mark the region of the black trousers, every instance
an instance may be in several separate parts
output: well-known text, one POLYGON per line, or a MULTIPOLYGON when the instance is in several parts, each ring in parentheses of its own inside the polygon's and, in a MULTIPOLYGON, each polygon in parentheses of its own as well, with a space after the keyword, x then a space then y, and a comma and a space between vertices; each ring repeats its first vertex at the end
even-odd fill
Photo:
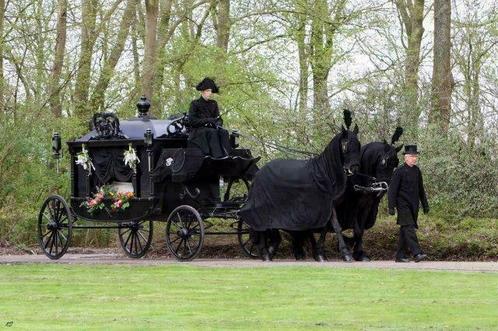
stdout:
POLYGON ((410 251, 412 255, 416 255, 422 253, 418 240, 416 233, 415 225, 412 224, 408 225, 404 225, 400 226, 399 240, 398 245, 398 249, 396 254, 396 258, 403 258, 407 257, 407 251, 410 251))

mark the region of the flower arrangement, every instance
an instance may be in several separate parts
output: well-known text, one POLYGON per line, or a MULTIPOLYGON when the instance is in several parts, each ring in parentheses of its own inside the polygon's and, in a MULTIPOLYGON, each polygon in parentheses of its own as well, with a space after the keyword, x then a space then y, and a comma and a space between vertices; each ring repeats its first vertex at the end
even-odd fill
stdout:
POLYGON ((135 150, 130 143, 129 146, 128 150, 125 150, 123 154, 124 156, 124 161, 125 165, 129 166, 136 174, 137 170, 137 164, 141 162, 140 161, 137 155, 135 150))
POLYGON ((118 212, 127 209, 130 205, 129 201, 134 197, 134 192, 117 192, 109 186, 103 185, 105 186, 100 187, 97 192, 93 194, 93 198, 90 198, 85 201, 81 203, 80 207, 86 207, 88 212, 92 215, 103 210, 109 214, 118 212))
POLYGON ((81 152, 77 154, 77 160, 74 162, 78 165, 82 165, 83 169, 88 171, 88 176, 92 175, 91 174, 92 169, 95 170, 95 168, 91 159, 88 152, 85 147, 85 144, 82 145, 82 150, 81 152))

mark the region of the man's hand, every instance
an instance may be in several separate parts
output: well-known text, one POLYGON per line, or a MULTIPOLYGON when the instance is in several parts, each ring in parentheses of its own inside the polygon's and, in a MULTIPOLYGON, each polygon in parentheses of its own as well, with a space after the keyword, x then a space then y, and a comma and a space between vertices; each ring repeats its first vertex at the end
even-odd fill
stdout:
POLYGON ((390 208, 389 207, 388 212, 390 215, 395 215, 395 212, 394 208, 390 208))

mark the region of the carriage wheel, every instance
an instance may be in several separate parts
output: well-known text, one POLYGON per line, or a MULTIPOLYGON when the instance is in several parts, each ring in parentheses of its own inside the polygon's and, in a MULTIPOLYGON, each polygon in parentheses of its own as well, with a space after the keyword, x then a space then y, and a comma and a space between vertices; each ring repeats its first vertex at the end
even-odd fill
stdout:
POLYGON ((202 247, 204 239, 204 224, 200 215, 196 209, 187 205, 183 205, 174 209, 171 213, 168 218, 166 229, 166 243, 169 250, 179 261, 186 261, 194 259, 199 253, 202 247))
POLYGON ((248 193, 250 188, 250 184, 248 180, 244 179, 230 179, 227 185, 226 190, 223 194, 223 200, 224 202, 232 200, 233 201, 237 201, 243 203, 247 201, 248 193))
POLYGON ((38 217, 38 238, 39 244, 45 255, 51 259, 58 259, 64 255, 68 248, 72 237, 72 228, 73 218, 70 210, 64 199, 61 196, 53 195, 48 197, 43 204, 38 217))
POLYGON ((253 242, 251 235, 251 228, 246 223, 241 220, 238 221, 237 233, 238 241, 244 253, 249 257, 254 259, 259 258, 258 251, 256 246, 253 242))
POLYGON ((119 227, 118 233, 121 246, 126 254, 128 256, 132 258, 140 258, 144 256, 150 247, 151 245, 153 233, 153 221, 137 221, 130 223, 122 224, 123 227, 119 227))

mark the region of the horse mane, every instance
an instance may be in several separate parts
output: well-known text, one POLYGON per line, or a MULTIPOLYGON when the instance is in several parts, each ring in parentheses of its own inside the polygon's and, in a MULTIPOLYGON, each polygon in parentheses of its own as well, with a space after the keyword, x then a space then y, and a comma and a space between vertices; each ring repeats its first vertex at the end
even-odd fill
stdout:
POLYGON ((314 178, 323 191, 331 192, 335 200, 342 195, 346 188, 346 182, 347 178, 343 170, 343 160, 341 154, 341 150, 340 141, 344 132, 341 131, 340 133, 336 134, 325 148, 321 154, 312 159, 315 166, 320 168, 327 174, 326 178, 314 178))

